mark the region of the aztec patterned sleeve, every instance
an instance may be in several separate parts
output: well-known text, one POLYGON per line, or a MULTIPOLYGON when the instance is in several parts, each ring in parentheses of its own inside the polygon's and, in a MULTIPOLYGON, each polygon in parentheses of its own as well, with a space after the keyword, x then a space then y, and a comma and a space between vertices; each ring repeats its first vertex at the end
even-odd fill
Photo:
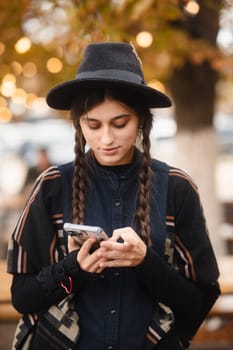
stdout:
POLYGON ((209 239, 202 208, 196 186, 188 175, 178 169, 170 168, 169 176, 167 202, 167 214, 166 218, 167 240, 165 251, 165 259, 161 258, 152 248, 148 248, 146 256, 142 264, 137 267, 138 277, 155 299, 171 308, 175 318, 177 331, 182 339, 184 343, 188 344, 189 340, 192 338, 210 310, 220 293, 219 286, 217 281, 219 274, 218 268, 214 253, 209 239))
POLYGON ((60 173, 56 167, 51 167, 39 176, 35 183, 32 191, 21 214, 10 241, 8 251, 8 272, 13 274, 18 273, 36 274, 45 266, 47 266, 57 261, 57 238, 61 229, 62 221, 62 209, 60 188, 59 184, 60 180, 60 173))
POLYGON ((175 232, 174 233, 175 242, 174 253, 174 262, 175 268, 179 270, 186 278, 199 284, 200 285, 207 285, 213 283, 215 283, 219 275, 218 268, 216 260, 209 237, 205 219, 197 188, 191 177, 179 169, 171 168, 169 174, 168 200, 167 213, 167 218, 174 227, 175 232))

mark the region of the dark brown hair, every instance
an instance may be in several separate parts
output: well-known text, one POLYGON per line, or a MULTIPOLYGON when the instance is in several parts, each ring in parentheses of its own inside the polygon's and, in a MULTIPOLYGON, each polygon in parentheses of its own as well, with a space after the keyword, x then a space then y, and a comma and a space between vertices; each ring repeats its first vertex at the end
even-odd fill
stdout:
POLYGON ((134 218, 136 227, 139 227, 141 236, 144 241, 147 245, 151 245, 150 208, 150 191, 152 171, 151 169, 150 142, 150 138, 149 137, 152 126, 152 115, 146 103, 142 96, 136 96, 126 90, 109 88, 104 87, 92 90, 83 91, 74 102, 71 109, 71 114, 76 132, 75 133, 75 151, 74 168, 73 191, 73 200, 72 204, 73 212, 73 222, 83 224, 84 222, 84 214, 85 210, 84 206, 85 194, 85 190, 88 186, 86 157, 85 150, 86 142, 83 136, 80 125, 80 117, 91 109, 108 99, 115 100, 133 109, 139 118, 141 144, 140 146, 142 153, 142 162, 139 174, 139 186, 137 202, 137 207, 134 218))

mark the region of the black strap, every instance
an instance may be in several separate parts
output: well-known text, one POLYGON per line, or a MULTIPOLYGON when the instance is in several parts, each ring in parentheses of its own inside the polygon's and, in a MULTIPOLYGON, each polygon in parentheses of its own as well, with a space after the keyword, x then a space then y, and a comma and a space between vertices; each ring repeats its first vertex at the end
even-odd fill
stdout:
POLYGON ((63 216, 63 222, 72 222, 72 191, 73 171, 73 163, 71 162, 66 164, 65 164, 58 167, 59 170, 61 174, 62 192, 62 196, 63 216))
POLYGON ((152 159, 152 169, 155 175, 152 182, 152 197, 156 198, 156 205, 154 202, 154 206, 155 212, 151 216, 151 222, 156 232, 157 239, 153 241, 153 232, 152 235, 152 248, 155 243, 155 250, 161 255, 159 256, 164 256, 165 243, 167 234, 166 229, 166 223, 167 201, 168 177, 170 167, 166 163, 152 159))

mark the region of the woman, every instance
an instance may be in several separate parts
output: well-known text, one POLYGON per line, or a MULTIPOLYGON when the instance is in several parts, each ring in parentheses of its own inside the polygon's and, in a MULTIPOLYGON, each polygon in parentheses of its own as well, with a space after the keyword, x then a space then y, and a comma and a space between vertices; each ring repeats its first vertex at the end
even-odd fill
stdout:
POLYGON ((219 295, 217 263, 206 230, 205 222, 196 187, 191 178, 183 172, 151 158, 149 136, 152 125, 151 107, 169 107, 172 103, 167 96, 145 84, 140 62, 132 46, 124 43, 100 43, 89 45, 75 79, 58 85, 47 94, 48 105, 59 110, 70 109, 75 128, 75 158, 73 164, 49 168, 37 180, 10 241, 8 256, 8 272, 13 273, 12 298, 14 307, 24 315, 16 332, 14 348, 20 348, 19 343, 25 341, 28 349, 55 349, 100 350, 185 349, 219 295), (109 237, 93 252, 94 238, 88 238, 81 247, 63 231, 63 223, 70 222, 102 227, 109 237), (25 336, 31 331, 32 337, 25 336))

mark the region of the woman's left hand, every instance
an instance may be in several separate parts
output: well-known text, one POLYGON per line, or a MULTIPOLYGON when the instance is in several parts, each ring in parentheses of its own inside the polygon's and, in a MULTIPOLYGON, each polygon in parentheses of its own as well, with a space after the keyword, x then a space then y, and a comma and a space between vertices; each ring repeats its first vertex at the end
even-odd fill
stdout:
POLYGON ((104 259, 100 264, 100 267, 104 268, 107 267, 133 267, 139 265, 143 260, 146 254, 147 248, 145 244, 135 231, 130 227, 126 227, 114 230, 111 238, 105 241, 101 241, 101 247, 98 251, 98 256, 104 259))

